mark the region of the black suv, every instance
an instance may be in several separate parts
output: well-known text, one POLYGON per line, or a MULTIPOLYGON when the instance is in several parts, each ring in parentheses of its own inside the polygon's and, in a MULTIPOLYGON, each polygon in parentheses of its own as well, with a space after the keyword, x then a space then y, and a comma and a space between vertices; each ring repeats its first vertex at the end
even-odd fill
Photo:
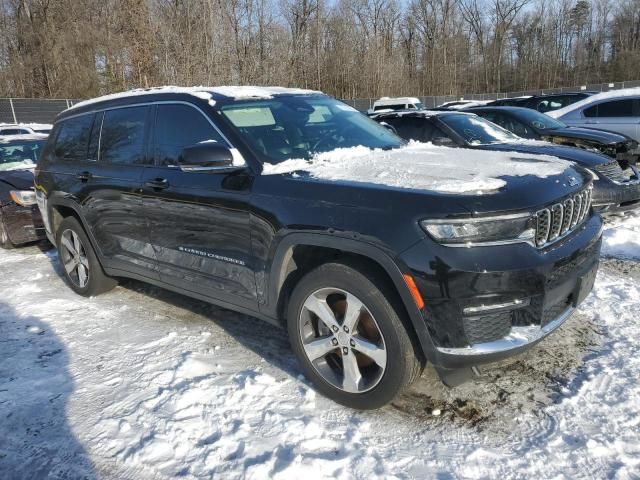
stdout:
POLYGON ((518 154, 514 161, 505 153, 477 152, 473 155, 503 156, 506 171, 497 178, 488 178, 479 162, 458 160, 463 172, 450 170, 451 150, 433 147, 434 152, 410 145, 352 108, 318 92, 273 88, 245 87, 182 89, 176 87, 141 91, 89 101, 60 114, 36 170, 36 190, 49 238, 56 244, 70 287, 83 296, 95 295, 116 286, 116 277, 132 277, 252 315, 287 328, 291 344, 304 372, 322 394, 353 408, 376 408, 392 400, 419 375, 427 361, 432 363, 445 383, 454 385, 473 376, 476 365, 510 356, 536 343, 563 323, 591 290, 598 264, 602 223, 590 208, 591 175, 568 162, 518 154), (331 170, 331 155, 338 155, 346 168, 352 158, 361 165, 391 169, 390 178, 354 177, 344 178, 347 168, 331 170), (421 189, 415 178, 442 179, 439 164, 453 176, 421 189), (433 167, 414 172, 416 162, 429 160, 433 167), (316 160, 322 157, 325 175, 313 168, 316 160), (547 174, 529 174, 527 169, 548 169, 547 174), (472 190, 457 187, 470 179, 472 190))

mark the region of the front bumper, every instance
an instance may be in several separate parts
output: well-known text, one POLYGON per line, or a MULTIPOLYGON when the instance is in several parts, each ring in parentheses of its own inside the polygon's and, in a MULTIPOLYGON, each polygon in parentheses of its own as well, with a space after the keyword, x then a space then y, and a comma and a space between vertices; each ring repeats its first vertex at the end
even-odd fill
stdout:
POLYGON ((592 202, 594 210, 603 215, 613 214, 635 209, 640 207, 640 180, 634 180, 627 183, 620 184, 609 181, 599 181, 595 182, 592 198, 592 202))
POLYGON ((538 249, 526 244, 521 244, 468 248, 448 248, 435 244, 427 239, 402 254, 400 259, 409 267, 426 304, 422 315, 435 348, 427 355, 436 368, 440 370, 461 369, 501 360, 519 353, 531 347, 561 326, 591 290, 597 272, 601 242, 602 220, 595 214, 580 228, 565 239, 544 249, 538 249))
POLYGON ((34 205, 26 207, 18 205, 14 203, 8 203, 2 207, 2 214, 8 234, 12 244, 19 245, 40 240, 46 238, 46 235, 41 215, 37 205, 34 205))

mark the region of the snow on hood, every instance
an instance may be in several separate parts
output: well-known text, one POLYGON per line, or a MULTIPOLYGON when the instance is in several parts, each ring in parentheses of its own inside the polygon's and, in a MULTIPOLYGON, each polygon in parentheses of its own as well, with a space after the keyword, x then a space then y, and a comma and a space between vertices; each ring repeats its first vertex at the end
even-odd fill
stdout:
POLYGON ((135 96, 151 95, 159 93, 179 93, 188 94, 206 100, 211 106, 215 106, 214 94, 236 99, 270 99, 278 95, 290 94, 291 95, 314 94, 320 94, 321 92, 310 90, 294 88, 249 86, 222 86, 216 87, 198 86, 190 87, 168 86, 163 86, 145 89, 137 89, 106 95, 76 103, 70 109, 78 108, 104 101, 135 96))
POLYGON ((493 192, 505 186, 507 182, 500 177, 531 175, 542 178, 563 174, 573 163, 550 156, 503 152, 447 148, 411 141, 407 146, 389 151, 359 147, 340 149, 315 155, 311 160, 293 159, 276 164, 264 164, 263 175, 269 175, 305 171, 310 173, 312 177, 329 180, 379 184, 388 186, 453 194, 493 192))
POLYGON ((602 100, 631 96, 640 96, 640 87, 638 87, 625 89, 613 90, 589 96, 579 101, 557 110, 544 113, 554 118, 559 118, 577 109, 602 100))

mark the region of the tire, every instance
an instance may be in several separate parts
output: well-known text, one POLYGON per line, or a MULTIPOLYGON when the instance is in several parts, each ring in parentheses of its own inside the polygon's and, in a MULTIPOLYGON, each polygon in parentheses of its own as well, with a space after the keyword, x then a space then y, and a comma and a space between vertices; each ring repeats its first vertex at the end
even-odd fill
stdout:
POLYGON ((7 249, 13 249, 15 246, 11 241, 6 227, 2 216, 0 213, 0 248, 7 249))
POLYGON ((75 217, 66 217, 61 223, 56 233, 56 246, 58 250, 59 258, 62 264, 66 280, 72 289, 78 294, 86 297, 95 296, 113 289, 117 285, 117 281, 105 274, 98 260, 84 229, 75 217))
POLYGON ((356 409, 376 409, 390 402, 405 390, 422 373, 423 365, 417 355, 406 327, 406 314, 396 299, 395 292, 385 279, 380 279, 376 272, 356 264, 328 263, 320 266, 305 275, 293 290, 287 310, 287 326, 291 344, 305 374, 321 394, 343 405, 356 409), (320 310, 324 320, 315 312, 320 310), (360 312, 353 315, 349 312, 360 312))

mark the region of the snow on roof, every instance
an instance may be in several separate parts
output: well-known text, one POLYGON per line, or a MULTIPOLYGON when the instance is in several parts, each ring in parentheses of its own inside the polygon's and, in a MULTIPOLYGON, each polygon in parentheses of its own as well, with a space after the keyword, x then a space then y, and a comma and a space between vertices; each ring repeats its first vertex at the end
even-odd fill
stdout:
POLYGON ((6 135, 0 135, 0 143, 7 143, 17 141, 26 141, 45 140, 48 138, 48 134, 36 133, 30 134, 6 135))
POLYGON ((592 95, 572 104, 557 110, 544 113, 554 118, 559 118, 571 112, 591 104, 602 100, 620 98, 630 96, 640 96, 640 87, 638 87, 625 89, 613 90, 592 95))
POLYGON ((179 93, 188 94, 206 100, 211 106, 215 106, 214 94, 230 98, 239 99, 270 99, 278 95, 289 95, 320 94, 321 92, 311 90, 295 88, 275 87, 245 86, 224 86, 214 87, 200 86, 190 87, 168 86, 162 86, 145 89, 135 89, 124 92, 114 93, 79 102, 72 106, 71 109, 82 107, 99 102, 121 98, 128 98, 132 96, 138 96, 151 95, 159 93, 179 93))
POLYGON ((493 192, 507 184, 501 177, 533 175, 542 178, 562 174, 572 163, 549 156, 517 153, 459 149, 455 150, 423 143, 411 142, 406 146, 398 149, 386 151, 361 147, 341 149, 315 155, 311 160, 297 159, 288 160, 278 164, 264 164, 263 174, 281 174, 307 170, 315 178, 329 180, 379 184, 395 187, 424 190, 452 194, 493 192))
POLYGON ((400 103, 421 103, 419 99, 415 97, 382 97, 374 102, 374 106, 394 105, 400 103))

